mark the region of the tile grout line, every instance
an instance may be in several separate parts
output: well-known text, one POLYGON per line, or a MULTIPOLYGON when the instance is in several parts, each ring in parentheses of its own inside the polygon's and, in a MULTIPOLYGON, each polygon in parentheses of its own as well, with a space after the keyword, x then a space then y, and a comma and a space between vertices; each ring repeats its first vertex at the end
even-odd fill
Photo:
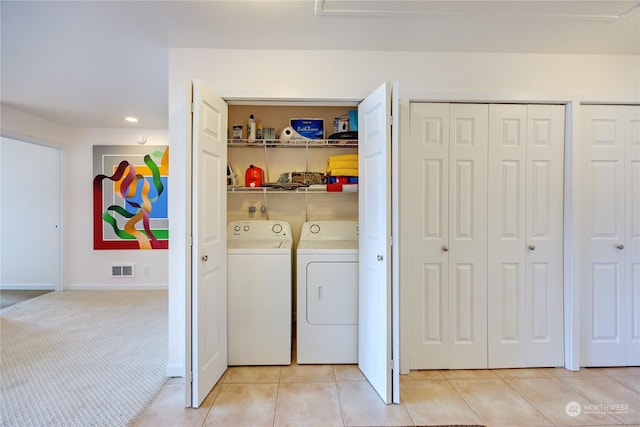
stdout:
POLYGON ((409 408, 409 407, 406 406, 403 398, 401 396, 400 401, 402 406, 403 406, 409 417, 413 426, 417 426, 418 425, 414 418, 413 417, 409 408))
POLYGON ((624 383, 617 380, 618 377, 624 377, 620 375, 621 376, 608 375, 607 377, 634 393, 639 395, 640 397, 640 392, 637 391, 631 388, 624 383))
POLYGON ((404 404, 404 400, 402 397, 402 386, 400 386, 400 396, 401 396, 400 400, 404 407, 408 415, 411 420, 413 426, 416 426, 417 424, 412 414, 410 407, 408 407, 404 404))
MULTIPOLYGON (((591 404, 597 404, 594 402, 592 400, 581 393, 579 391, 563 381, 561 381, 564 385, 582 397, 591 404)), ((623 426, 626 425, 624 421, 616 416, 616 414, 606 411, 604 412, 623 426)), ((625 385, 615 380, 611 375, 603 374, 597 374, 609 379, 622 386, 628 389, 625 385)), ((630 390, 636 394, 635 390, 630 390)), ((630 424, 633 425, 635 424, 630 424)))
MULTIPOLYGON (((561 382, 561 383, 570 390, 577 394, 590 404, 596 404, 592 400, 582 393, 580 391, 564 381, 562 380, 572 378, 569 376, 565 377, 561 377, 557 379, 561 382)), ((602 377, 611 379, 617 383, 620 384, 619 382, 614 380, 610 375, 604 373, 600 370, 601 371, 594 371, 593 375, 587 375, 580 377, 583 378, 585 377, 590 378, 590 377, 595 378, 602 377)), ((625 425, 624 422, 613 414, 605 411, 605 415, 606 414, 622 425, 625 425)))
MULTIPOLYGON (((559 425, 549 419, 543 411, 536 405, 520 393, 509 383, 507 379, 503 378, 500 378, 505 384, 508 387, 512 390, 539 413, 542 416, 547 420, 554 426, 558 426, 559 425)), ((548 379, 555 380, 555 378, 541 376, 539 377, 528 377, 531 378, 548 379)))
POLYGON ((220 395, 221 390, 226 382, 229 370, 227 368, 223 374, 223 376, 219 379, 219 383, 214 386, 220 388, 217 390, 210 407, 203 419, 200 427, 205 427, 207 420, 212 414, 215 409, 215 404, 220 395))
POLYGON ((274 426, 275 427, 276 423, 276 418, 278 407, 279 400, 280 396, 280 388, 282 383, 281 378, 282 380, 282 371, 280 368, 280 371, 277 385, 276 400, 275 402, 273 415, 272 422, 272 426, 274 426))
POLYGON ((400 402, 402 406, 403 406, 409 417, 413 426, 416 426, 417 424, 413 417, 409 408, 409 407, 406 406, 403 398, 402 397, 402 387, 400 384, 400 391, 399 389, 400 395, 400 402))
POLYGON ((480 421, 482 425, 487 426, 487 424, 483 419, 475 410, 469 402, 464 397, 450 380, 449 376, 448 378, 440 369, 441 374, 447 382, 460 397, 467 405, 469 408, 476 416, 480 421))
POLYGON ((336 391, 336 396, 337 394, 339 408, 342 421, 342 425, 345 426, 347 425, 345 420, 343 408, 340 393, 340 391, 338 387, 338 383, 335 370, 335 364, 334 366, 333 364, 332 369, 334 376, 334 384, 336 391))

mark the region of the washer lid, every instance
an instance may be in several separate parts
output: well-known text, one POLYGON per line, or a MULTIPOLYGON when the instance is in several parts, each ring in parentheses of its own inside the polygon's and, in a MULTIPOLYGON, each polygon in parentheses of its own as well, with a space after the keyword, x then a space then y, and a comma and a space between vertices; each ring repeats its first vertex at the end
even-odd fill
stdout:
POLYGON ((239 253, 246 252, 275 253, 286 251, 290 251, 292 247, 292 242, 290 241, 257 240, 252 241, 244 240, 227 240, 227 248, 228 252, 235 252, 239 253))
POLYGON ((314 253, 349 254, 358 254, 358 240, 300 240, 297 247, 297 253, 304 254, 314 253))
POLYGON ((332 220, 328 221, 313 221, 305 222, 301 229, 300 240, 358 240, 359 236, 359 225, 358 221, 349 221, 332 220))

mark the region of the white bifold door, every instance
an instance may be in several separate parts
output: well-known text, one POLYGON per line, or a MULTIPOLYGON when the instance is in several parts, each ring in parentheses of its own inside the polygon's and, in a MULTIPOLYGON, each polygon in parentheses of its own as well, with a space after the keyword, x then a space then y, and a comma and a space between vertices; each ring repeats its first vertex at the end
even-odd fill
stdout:
POLYGON ((410 254, 412 338, 410 369, 430 369, 487 368, 487 226, 487 178, 488 106, 477 104, 411 103, 411 133, 409 163, 415 207, 411 212, 412 219, 408 225, 413 228, 410 254))
POLYGON ((409 225, 415 230, 410 246, 411 340, 411 369, 461 369, 539 366, 561 366, 563 362, 562 254, 564 111, 562 106, 415 103, 410 106, 411 145, 408 163, 416 201, 409 225))
POLYGON ((640 106, 582 105, 582 145, 584 149, 583 177, 586 187, 584 206, 583 283, 581 291, 582 305, 582 331, 581 366, 619 366, 640 365, 640 106))
POLYGON ((563 338, 563 198, 564 107, 557 105, 510 105, 490 104, 489 155, 488 178, 489 182, 488 245, 488 368, 559 366, 564 365, 563 338))

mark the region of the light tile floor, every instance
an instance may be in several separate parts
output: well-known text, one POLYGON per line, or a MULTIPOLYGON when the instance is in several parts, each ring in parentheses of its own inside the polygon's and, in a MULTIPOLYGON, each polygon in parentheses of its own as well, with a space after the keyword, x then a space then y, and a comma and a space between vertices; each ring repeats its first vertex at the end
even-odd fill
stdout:
POLYGON ((135 423, 135 427, 194 426, 252 426, 398 426, 464 424, 496 427, 543 426, 610 426, 631 425, 640 427, 640 367, 618 368, 590 368, 575 372, 559 368, 527 369, 433 371, 413 371, 401 377, 401 404, 385 406, 355 365, 298 365, 279 367, 233 367, 229 369, 198 409, 183 408, 184 384, 182 379, 171 379, 135 423), (575 416, 569 416, 567 406, 581 412, 575 416))

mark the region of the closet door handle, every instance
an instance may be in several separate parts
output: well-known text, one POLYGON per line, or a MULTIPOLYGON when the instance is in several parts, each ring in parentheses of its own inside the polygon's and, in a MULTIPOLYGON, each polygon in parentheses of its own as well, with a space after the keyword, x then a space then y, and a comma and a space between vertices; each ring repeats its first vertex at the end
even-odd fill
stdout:
POLYGON ((208 260, 208 254, 207 256, 206 254, 202 256, 201 259, 203 262, 207 262, 208 260))
POLYGON ((448 252, 449 250, 448 246, 444 245, 442 247, 442 251, 444 252, 448 252))
POLYGON ((616 247, 616 249, 621 250, 625 249, 624 248, 624 245, 622 244, 617 244, 616 247))
POLYGON ((536 247, 534 246, 536 245, 530 244, 528 247, 528 248, 530 251, 534 251, 536 247))

